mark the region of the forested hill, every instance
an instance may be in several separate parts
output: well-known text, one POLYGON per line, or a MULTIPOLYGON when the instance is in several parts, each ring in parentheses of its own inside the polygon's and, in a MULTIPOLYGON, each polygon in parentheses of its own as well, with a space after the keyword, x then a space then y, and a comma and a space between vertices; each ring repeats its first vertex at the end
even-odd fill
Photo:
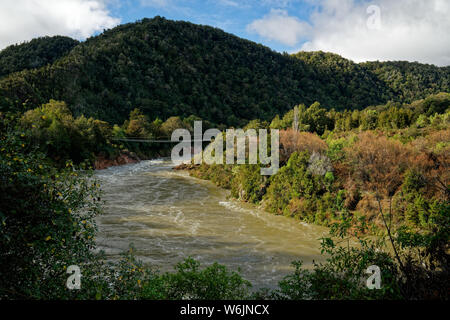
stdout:
POLYGON ((393 61, 389 62, 370 62, 362 63, 361 65, 374 73, 391 88, 395 96, 398 101, 411 102, 418 99, 422 99, 431 94, 438 92, 450 92, 450 66, 440 68, 433 65, 402 61, 393 61))
POLYGON ((0 78, 11 73, 21 71, 27 69, 33 69, 41 67, 53 62, 69 53, 79 42, 68 37, 58 36, 52 37, 43 37, 34 39, 29 42, 16 45, 11 45, 0 52, 0 78))
POLYGON ((281 114, 299 103, 310 104, 318 100, 324 107, 340 109, 361 109, 370 105, 385 104, 389 99, 407 103, 431 93, 449 92, 450 69, 418 64, 404 72, 401 64, 356 64, 339 56, 320 52, 312 53, 300 53, 296 55, 280 54, 253 42, 239 38, 215 28, 157 17, 115 27, 76 46, 65 56, 39 69, 26 70, 12 74, 0 81, 0 111, 15 109, 33 108, 52 99, 65 100, 75 115, 83 114, 112 122, 120 123, 129 116, 129 111, 137 107, 152 118, 158 117, 165 119, 174 115, 185 117, 192 114, 217 124, 238 125, 250 119, 270 119, 276 114, 281 114), (436 73, 439 79, 438 85, 432 80, 436 73))

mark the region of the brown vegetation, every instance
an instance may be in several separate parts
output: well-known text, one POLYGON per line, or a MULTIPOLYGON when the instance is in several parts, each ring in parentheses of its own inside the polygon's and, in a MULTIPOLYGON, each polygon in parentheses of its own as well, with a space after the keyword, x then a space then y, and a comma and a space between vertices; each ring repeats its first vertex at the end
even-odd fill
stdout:
POLYGON ((292 129, 285 130, 280 130, 280 160, 283 164, 287 161, 292 153, 297 152, 307 151, 311 152, 323 153, 327 150, 327 146, 325 142, 317 135, 312 133, 306 132, 298 132, 292 129))

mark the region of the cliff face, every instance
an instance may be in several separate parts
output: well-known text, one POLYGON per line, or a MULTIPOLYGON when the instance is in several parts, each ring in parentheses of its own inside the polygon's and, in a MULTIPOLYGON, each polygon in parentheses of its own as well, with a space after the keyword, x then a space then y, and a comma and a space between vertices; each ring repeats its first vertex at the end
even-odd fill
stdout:
POLYGON ((112 166, 117 166, 126 164, 135 163, 139 162, 140 160, 133 152, 123 151, 114 159, 109 159, 102 155, 97 157, 96 161, 95 159, 94 167, 96 170, 100 170, 105 169, 112 166))

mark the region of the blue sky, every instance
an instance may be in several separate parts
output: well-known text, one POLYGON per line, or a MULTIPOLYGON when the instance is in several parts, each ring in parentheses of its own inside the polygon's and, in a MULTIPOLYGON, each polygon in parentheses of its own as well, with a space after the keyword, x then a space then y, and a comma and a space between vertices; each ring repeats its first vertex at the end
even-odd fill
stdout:
POLYGON ((81 40, 123 23, 132 22, 146 17, 151 18, 158 15, 175 20, 183 20, 217 27, 235 35, 261 43, 279 52, 315 51, 319 50, 336 53, 355 62, 397 60, 415 61, 443 66, 450 65, 450 39, 448 35, 450 28, 450 0, 258 0, 44 0, 1 0, 0 5, 0 50, 9 45, 26 41, 42 36, 65 35, 81 40))
POLYGON ((162 0, 129 0, 127 1, 119 1, 111 3, 111 11, 114 16, 120 17, 122 22, 132 22, 147 17, 153 17, 157 15, 163 16, 169 19, 190 21, 194 23, 214 26, 241 37, 266 45, 279 52, 295 50, 295 46, 293 47, 274 40, 267 39, 248 29, 247 26, 251 24, 254 20, 260 19, 271 12, 271 10, 284 10, 289 14, 303 20, 308 20, 310 14, 315 7, 310 1, 291 1, 287 0, 283 1, 269 0, 262 1, 252 0, 182 0, 178 1, 162 0))

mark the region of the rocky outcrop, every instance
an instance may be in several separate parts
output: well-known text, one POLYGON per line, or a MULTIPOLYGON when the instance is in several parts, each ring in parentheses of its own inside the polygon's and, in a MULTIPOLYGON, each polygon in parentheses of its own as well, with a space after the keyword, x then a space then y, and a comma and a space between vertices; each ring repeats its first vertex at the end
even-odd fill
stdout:
POLYGON ((105 169, 112 166, 117 166, 126 164, 135 163, 139 162, 140 160, 135 153, 124 150, 126 151, 121 151, 119 155, 115 158, 114 159, 110 159, 106 157, 103 155, 99 155, 95 161, 94 164, 94 168, 97 170, 105 169))

